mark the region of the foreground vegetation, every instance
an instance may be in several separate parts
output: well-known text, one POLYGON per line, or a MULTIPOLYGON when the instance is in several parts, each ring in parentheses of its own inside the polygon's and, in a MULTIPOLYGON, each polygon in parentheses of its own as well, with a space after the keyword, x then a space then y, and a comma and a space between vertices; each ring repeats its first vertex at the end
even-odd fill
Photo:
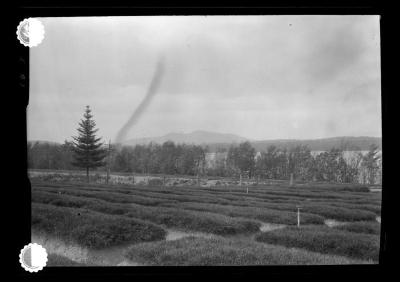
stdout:
POLYGON ((305 226, 300 228, 294 227, 290 227, 260 234, 256 238, 257 241, 276 245, 280 245, 288 247, 293 247, 305 249, 312 251, 321 253, 341 255, 353 258, 364 259, 370 259, 377 261, 379 257, 379 236, 350 232, 338 229, 321 226, 305 226))
POLYGON ((381 230, 381 225, 377 222, 356 222, 348 224, 347 224, 335 227, 338 229, 347 231, 351 232, 369 234, 379 235, 381 230))
POLYGON ((163 229, 153 224, 147 223, 139 220, 102 214, 85 209, 73 208, 60 208, 52 205, 32 203, 32 218, 31 223, 32 229, 62 238, 67 241, 75 242, 86 247, 93 248, 102 248, 127 242, 135 243, 147 241, 160 240, 164 238, 166 233, 163 229))
POLYGON ((144 220, 169 227, 177 228, 185 230, 191 230, 217 234, 224 235, 232 235, 242 233, 249 233, 259 231, 260 223, 246 219, 237 219, 218 214, 210 213, 199 213, 179 209, 169 208, 148 207, 134 204, 129 205, 112 203, 96 199, 88 199, 72 196, 62 196, 39 192, 34 194, 32 200, 35 202, 48 203, 62 207, 72 207, 87 210, 93 210, 108 214, 121 215, 135 219, 144 220))
POLYGON ((295 264, 328 264, 377 262, 379 254, 380 224, 374 220, 380 213, 380 193, 367 192, 357 186, 303 184, 292 188, 286 183, 277 183, 246 188, 238 186, 220 186, 208 187, 186 186, 169 187, 146 185, 110 185, 89 183, 39 181, 32 178, 32 230, 55 236, 65 241, 70 241, 91 249, 97 249, 126 244, 133 244, 126 257, 140 264, 161 265, 208 265, 295 264), (173 241, 164 241, 175 230, 190 233, 197 232, 213 234, 212 239, 198 238, 186 238, 173 241), (260 233, 260 227, 272 223, 283 224, 283 229, 260 233), (329 228, 323 222, 334 219, 346 224, 329 228), (302 205, 301 218, 301 229, 297 228, 297 205, 302 205))
POLYGON ((85 266, 85 264, 79 263, 72 260, 64 256, 59 255, 55 254, 49 254, 48 256, 48 260, 46 266, 66 266, 70 267, 81 266, 85 266))
POLYGON ((301 265, 308 264, 334 264, 365 263, 364 261, 349 259, 341 257, 328 255, 324 255, 303 250, 293 249, 289 249, 282 247, 262 244, 241 240, 218 238, 208 239, 191 237, 173 241, 165 241, 139 244, 131 247, 126 253, 127 259, 149 265, 167 266, 182 265, 267 265, 299 264, 301 265))

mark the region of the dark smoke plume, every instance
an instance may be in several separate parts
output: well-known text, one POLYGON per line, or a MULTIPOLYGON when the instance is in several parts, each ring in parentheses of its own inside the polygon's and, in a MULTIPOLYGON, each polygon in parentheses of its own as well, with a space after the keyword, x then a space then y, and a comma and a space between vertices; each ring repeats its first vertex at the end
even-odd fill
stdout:
POLYGON ((143 113, 150 103, 152 99, 156 93, 161 83, 161 81, 164 71, 164 61, 162 57, 158 61, 156 69, 146 95, 139 105, 135 110, 129 119, 119 131, 116 138, 115 143, 120 144, 125 138, 130 128, 135 124, 136 124, 139 119, 143 113))

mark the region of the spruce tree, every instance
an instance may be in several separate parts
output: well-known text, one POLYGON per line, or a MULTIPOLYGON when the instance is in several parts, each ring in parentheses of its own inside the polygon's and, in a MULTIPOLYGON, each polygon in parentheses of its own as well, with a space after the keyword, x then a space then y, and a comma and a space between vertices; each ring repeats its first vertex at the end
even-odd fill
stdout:
POLYGON ((104 143, 100 142, 101 138, 96 138, 95 133, 99 130, 95 128, 96 124, 94 120, 92 120, 92 115, 89 106, 87 106, 84 115, 84 119, 80 120, 78 131, 78 137, 72 137, 75 141, 71 142, 73 143, 74 160, 73 165, 78 167, 85 168, 86 170, 87 181, 89 182, 89 169, 94 168, 100 167, 106 165, 103 161, 106 155, 106 150, 102 147, 104 143))

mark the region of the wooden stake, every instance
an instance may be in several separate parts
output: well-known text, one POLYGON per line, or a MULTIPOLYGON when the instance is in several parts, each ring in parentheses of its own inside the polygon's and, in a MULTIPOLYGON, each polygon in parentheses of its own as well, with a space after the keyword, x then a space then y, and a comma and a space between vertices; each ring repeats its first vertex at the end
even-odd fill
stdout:
POLYGON ((294 186, 293 185, 293 173, 291 173, 290 176, 290 187, 294 186))
POLYGON ((298 207, 297 208, 297 227, 300 228, 300 209, 302 208, 298 207))
POLYGON ((107 160, 107 170, 106 181, 107 185, 109 183, 110 171, 110 158, 111 144, 111 140, 110 138, 108 147, 107 160))

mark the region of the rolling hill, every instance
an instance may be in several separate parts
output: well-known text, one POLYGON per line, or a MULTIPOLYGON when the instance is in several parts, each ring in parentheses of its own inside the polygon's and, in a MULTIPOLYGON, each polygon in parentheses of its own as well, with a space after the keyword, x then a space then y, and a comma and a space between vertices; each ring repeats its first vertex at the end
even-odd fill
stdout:
POLYGON ((249 141, 256 150, 257 151, 264 151, 268 146, 273 145, 279 148, 291 148, 300 145, 306 145, 313 151, 327 151, 334 147, 349 151, 368 150, 371 144, 376 144, 381 150, 382 146, 382 142, 381 137, 370 137, 366 136, 356 137, 347 136, 315 139, 306 139, 302 140, 298 139, 287 139, 265 140, 251 140, 247 138, 232 134, 226 134, 204 131, 195 131, 190 133, 171 133, 163 136, 137 139, 131 139, 123 143, 126 145, 147 144, 151 142, 161 144, 167 141, 172 141, 176 143, 181 143, 201 145, 208 145, 209 151, 213 152, 219 149, 227 149, 232 144, 249 141))
POLYGON ((196 144, 197 145, 218 143, 239 143, 245 141, 249 139, 236 135, 232 134, 227 134, 204 131, 199 131, 188 133, 170 133, 166 135, 158 137, 141 138, 137 139, 131 139, 124 142, 124 145, 128 145, 145 144, 152 142, 161 144, 167 141, 172 141, 176 143, 196 144))

